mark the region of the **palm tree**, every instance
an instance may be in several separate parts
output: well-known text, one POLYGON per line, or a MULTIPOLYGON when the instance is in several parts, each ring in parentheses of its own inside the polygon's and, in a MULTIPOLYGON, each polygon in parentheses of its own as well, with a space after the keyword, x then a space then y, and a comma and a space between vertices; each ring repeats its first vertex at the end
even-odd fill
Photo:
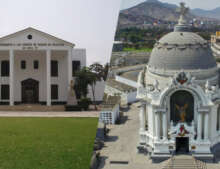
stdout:
POLYGON ((88 78, 88 73, 91 71, 86 67, 84 67, 84 68, 76 72, 75 77, 76 75, 76 80, 75 89, 78 100, 79 99, 83 97, 86 98, 88 93, 88 85, 90 84, 90 80, 88 78))

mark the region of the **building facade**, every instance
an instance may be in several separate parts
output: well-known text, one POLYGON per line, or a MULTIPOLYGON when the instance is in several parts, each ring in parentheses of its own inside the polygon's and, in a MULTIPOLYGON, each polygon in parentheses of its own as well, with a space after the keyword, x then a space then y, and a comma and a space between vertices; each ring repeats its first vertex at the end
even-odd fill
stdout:
POLYGON ((213 54, 217 59, 218 63, 219 62, 220 54, 220 32, 216 32, 216 34, 211 36, 211 48, 213 52, 213 54))
POLYGON ((74 78, 74 72, 78 70, 82 67, 86 66, 86 53, 85 49, 74 49, 74 44, 65 41, 48 34, 32 28, 29 28, 4 37, 0 38, 0 103, 12 105, 23 103, 33 104, 34 103, 41 103, 49 106, 52 104, 65 104, 67 101, 70 81, 74 78))
POLYGON ((209 45, 205 40, 198 35, 190 31, 190 26, 185 18, 188 9, 182 3, 181 12, 181 16, 179 22, 174 31, 161 38, 155 45, 148 64, 139 75, 137 97, 141 99, 140 118, 140 128, 139 133, 140 139, 139 146, 151 152, 153 158, 157 158, 170 157, 173 152, 180 153, 188 153, 192 154, 196 157, 205 158, 212 158, 212 148, 220 142, 220 110, 219 106, 220 100, 219 77, 219 70, 209 45))

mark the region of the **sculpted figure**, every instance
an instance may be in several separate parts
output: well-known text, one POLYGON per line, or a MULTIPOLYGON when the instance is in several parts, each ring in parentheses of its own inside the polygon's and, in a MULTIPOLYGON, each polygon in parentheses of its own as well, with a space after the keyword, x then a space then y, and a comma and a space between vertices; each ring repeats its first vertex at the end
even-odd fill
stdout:
POLYGON ((183 106, 182 107, 177 105, 176 103, 175 105, 178 110, 180 114, 180 116, 181 122, 185 122, 186 112, 187 107, 188 109, 188 104, 186 104, 183 106))
POLYGON ((70 85, 70 89, 68 98, 67 103, 69 105, 77 105, 77 101, 75 92, 74 88, 75 82, 74 80, 71 80, 70 85))
POLYGON ((70 90, 73 96, 74 95, 75 95, 74 87, 75 83, 75 81, 73 80, 71 80, 70 85, 70 90))

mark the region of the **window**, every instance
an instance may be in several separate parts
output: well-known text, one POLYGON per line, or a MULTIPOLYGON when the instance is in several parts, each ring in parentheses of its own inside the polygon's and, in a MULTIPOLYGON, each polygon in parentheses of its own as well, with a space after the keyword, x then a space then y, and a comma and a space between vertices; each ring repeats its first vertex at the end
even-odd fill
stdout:
POLYGON ((33 37, 30 33, 27 37, 30 41, 33 37))
POLYGON ((72 75, 73 77, 75 75, 75 71, 76 73, 79 69, 80 71, 80 61, 72 61, 72 75))
POLYGON ((1 76, 5 77, 3 76, 9 76, 9 62, 7 59, 6 61, 2 61, 1 64, 1 76))
POLYGON ((26 61, 22 60, 21 63, 21 69, 26 69, 26 61))
POLYGON ((38 69, 39 67, 39 62, 36 60, 34 60, 33 65, 34 65, 34 69, 38 69))
POLYGON ((58 77, 58 61, 54 60, 51 60, 51 76, 54 77, 58 77))
POLYGON ((4 100, 8 100, 9 98, 9 85, 1 85, 1 99, 4 100))
POLYGON ((58 98, 58 85, 53 84, 52 86, 51 84, 51 99, 53 100, 57 100, 58 98))

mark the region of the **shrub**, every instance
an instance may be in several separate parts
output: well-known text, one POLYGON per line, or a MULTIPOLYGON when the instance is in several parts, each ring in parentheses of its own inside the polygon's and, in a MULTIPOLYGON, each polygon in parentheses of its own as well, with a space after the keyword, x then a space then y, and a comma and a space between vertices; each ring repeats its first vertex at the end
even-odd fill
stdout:
POLYGON ((90 98, 81 98, 78 104, 79 107, 85 110, 88 110, 90 104, 92 103, 90 98))

